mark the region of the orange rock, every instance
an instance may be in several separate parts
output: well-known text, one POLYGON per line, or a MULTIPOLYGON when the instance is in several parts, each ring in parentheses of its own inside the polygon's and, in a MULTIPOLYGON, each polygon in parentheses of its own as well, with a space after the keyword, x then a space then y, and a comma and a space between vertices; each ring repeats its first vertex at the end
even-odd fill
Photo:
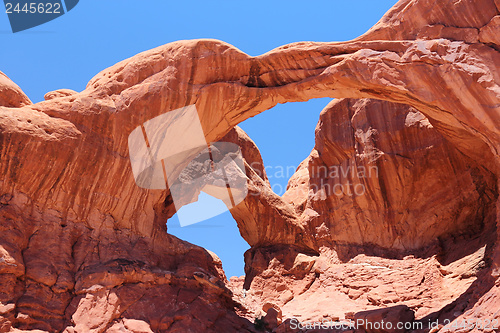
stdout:
POLYGON ((61 89, 53 91, 52 91, 45 94, 44 97, 45 100, 50 100, 56 98, 64 97, 73 95, 78 93, 76 91, 69 89, 61 89))
POLYGON ((354 321, 358 329, 363 329, 368 333, 399 332, 405 332, 413 330, 414 315, 413 311, 406 306, 394 306, 396 307, 377 309, 378 310, 359 312, 354 315, 354 321))
POLYGON ((416 310, 417 318, 498 318, 500 251, 498 200, 500 135, 500 57, 495 33, 498 25, 498 0, 456 1, 401 0, 367 33, 352 41, 339 43, 294 43, 253 58, 228 44, 213 39, 174 42, 129 58, 97 74, 81 93, 49 93, 48 100, 33 105, 16 84, 0 74, 0 294, 2 331, 31 330, 78 332, 125 330, 131 331, 226 332, 254 331, 253 318, 267 301, 281 308, 284 320, 300 313, 305 321, 332 316, 402 304, 416 310), (205 250, 169 235, 164 222, 176 212, 169 191, 140 189, 135 183, 128 157, 128 134, 146 121, 169 111, 195 103, 207 143, 227 136, 240 143, 246 160, 249 196, 232 211, 244 238, 253 246, 246 254, 246 278, 228 283, 217 258, 205 250), (317 147, 291 180, 288 192, 281 198, 270 190, 258 153, 250 139, 234 126, 243 121, 280 103, 306 100, 319 97, 350 98, 332 104, 338 111, 326 111, 317 131, 317 147), (361 197, 326 195, 311 186, 323 179, 311 176, 311 166, 322 165, 379 166, 379 178, 366 180, 367 196, 361 197), (236 297, 226 286, 245 288, 245 297, 236 297), (328 120, 327 112, 339 115, 328 120), (386 100, 376 103, 365 98, 386 100))
POLYGON ((2 72, 0 70, 0 106, 11 107, 20 107, 32 104, 28 97, 24 93, 21 89, 2 72))

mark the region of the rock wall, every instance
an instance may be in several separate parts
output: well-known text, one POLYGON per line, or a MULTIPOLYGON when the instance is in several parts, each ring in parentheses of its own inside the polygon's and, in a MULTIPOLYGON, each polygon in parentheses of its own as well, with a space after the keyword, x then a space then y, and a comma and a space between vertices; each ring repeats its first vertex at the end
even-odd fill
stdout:
POLYGON ((373 100, 335 100, 322 111, 316 133, 316 147, 292 179, 284 199, 296 205, 301 217, 321 244, 338 243, 364 245, 394 249, 403 252, 428 246, 451 234, 479 234, 484 224, 494 223, 495 202, 497 195, 495 175, 463 154, 444 138, 418 110, 405 105, 373 100))
MULTIPOLYGON (((313 244, 308 248, 281 243, 256 244, 245 254, 246 274, 244 279, 232 278, 230 285, 235 295, 246 295, 238 299, 258 316, 266 302, 281 308, 283 318, 292 318, 300 314, 300 319, 307 322, 319 321, 329 318, 348 319, 348 313, 404 305, 415 312, 416 319, 423 322, 452 320, 473 307, 482 295, 487 298, 496 295, 491 268, 491 257, 496 238, 496 201, 498 194, 495 175, 461 153, 434 128, 426 117, 411 106, 370 99, 342 99, 333 101, 322 111, 316 131, 316 145, 312 152, 299 166, 281 200, 293 213, 294 218, 312 238, 313 244)), ((258 195, 246 198, 256 207, 239 214, 240 207, 231 210, 244 236, 249 220, 268 221, 273 227, 280 223, 270 214, 265 202, 258 195)), ((496 307, 491 303, 486 317, 496 318, 496 307)), ((261 181, 262 194, 270 190, 270 185, 261 181)), ((258 158, 250 164, 259 166, 258 158)))
POLYGON ((498 23, 500 4, 494 0, 462 1, 401 0, 365 35, 352 41, 337 43, 300 42, 281 47, 254 58, 223 42, 212 40, 177 41, 137 55, 98 73, 82 92, 62 90, 46 94, 46 101, 33 105, 17 85, 0 74, 0 232, 1 331, 32 330, 77 332, 132 331, 255 331, 251 320, 267 300, 280 304, 286 317, 301 311, 307 319, 325 314, 300 308, 308 302, 338 304, 339 313, 351 306, 356 311, 403 303, 416 312, 418 318, 498 318, 500 253, 498 188, 500 139, 500 93, 498 23), (175 211, 169 191, 142 189, 135 185, 128 157, 127 138, 132 130, 157 115, 191 104, 196 105, 207 142, 217 141, 227 135, 244 146, 251 196, 232 210, 243 237, 253 246, 246 255, 246 280, 227 283, 218 259, 207 251, 169 235, 164 224, 175 211), (291 179, 287 193, 281 198, 270 192, 264 172, 250 163, 260 158, 250 139, 234 127, 242 121, 280 103, 306 100, 319 97, 349 98, 334 102, 321 116, 315 149, 291 179), (369 194, 353 198, 324 195, 321 185, 358 179, 328 177, 312 172, 315 166, 368 166, 377 165, 379 176, 362 180, 369 194), (407 275, 408 285, 399 285, 401 274, 407 275), (247 297, 238 296, 243 286, 250 290, 247 297), (334 289, 319 290, 317 284, 334 289), (438 294, 436 302, 427 298, 438 294))

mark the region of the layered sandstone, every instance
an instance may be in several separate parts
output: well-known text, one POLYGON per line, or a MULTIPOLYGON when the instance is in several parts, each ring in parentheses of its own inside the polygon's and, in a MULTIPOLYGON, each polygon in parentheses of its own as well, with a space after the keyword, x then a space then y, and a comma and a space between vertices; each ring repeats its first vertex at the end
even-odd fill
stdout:
MULTIPOLYGON (((443 322, 473 307, 478 298, 494 286, 489 261, 495 241, 495 200, 498 196, 495 175, 462 154, 442 136, 422 114, 410 106, 369 99, 358 100, 342 99, 333 101, 322 111, 316 131, 316 146, 290 180, 282 204, 293 208, 294 217, 314 239, 311 250, 280 244, 254 245, 246 254, 246 279, 232 278, 230 284, 239 301, 251 309, 254 316, 262 315, 261 306, 269 302, 280 308, 285 319, 297 318, 306 322, 326 320, 330 318, 346 319, 348 313, 404 305, 415 312, 416 319, 426 323, 437 320, 443 322)), ((263 208, 247 211, 254 212, 252 219, 270 219, 263 208)), ((231 210, 241 229, 250 218, 231 210)), ((247 201, 265 205, 258 197, 248 197, 247 201)), ((255 167, 260 162, 256 159, 250 164, 255 167)), ((490 307, 491 316, 495 315, 495 307, 490 307)))
POLYGON ((287 331, 287 319, 298 313, 311 320, 325 315, 346 316, 342 313, 406 304, 420 318, 498 318, 500 253, 498 194, 500 135, 500 58, 497 34, 500 5, 494 0, 462 1, 401 0, 368 33, 353 41, 338 43, 303 42, 287 45, 253 58, 229 45, 215 40, 178 41, 139 54, 98 73, 81 93, 61 89, 46 95, 47 100, 33 105, 17 85, 0 74, 0 232, 1 331, 32 330, 78 332, 255 331, 252 321, 267 302, 282 308, 284 324, 277 329, 287 331), (249 196, 232 211, 243 237, 253 247, 246 253, 246 281, 233 280, 229 288, 217 256, 168 234, 164 223, 176 212, 169 191, 140 189, 135 183, 130 165, 127 138, 131 131, 155 116, 192 104, 197 108, 207 143, 223 139, 241 144, 246 162, 249 196), (348 98, 331 104, 321 115, 315 149, 291 179, 287 193, 281 198, 270 191, 263 169, 254 165, 261 160, 256 147, 242 131, 234 128, 238 123, 280 103, 306 100, 319 97, 348 98), (378 166, 377 177, 337 178, 316 173, 314 166, 378 166), (367 195, 352 197, 321 191, 326 185, 348 181, 365 184, 367 195), (336 305, 325 314, 320 304, 336 305), (243 298, 240 288, 250 289, 243 298), (403 275, 409 284, 400 284, 403 275), (304 309, 304 304, 318 305, 304 309))

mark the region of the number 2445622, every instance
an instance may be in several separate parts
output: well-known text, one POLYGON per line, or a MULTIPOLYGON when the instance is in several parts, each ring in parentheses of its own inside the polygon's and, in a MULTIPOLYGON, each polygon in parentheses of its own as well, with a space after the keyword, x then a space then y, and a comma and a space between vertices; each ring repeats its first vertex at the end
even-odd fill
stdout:
POLYGON ((7 2, 5 5, 7 14, 17 13, 36 14, 36 13, 41 14, 61 14, 61 4, 56 2, 57 3, 25 3, 21 7, 20 3, 14 4, 7 2))

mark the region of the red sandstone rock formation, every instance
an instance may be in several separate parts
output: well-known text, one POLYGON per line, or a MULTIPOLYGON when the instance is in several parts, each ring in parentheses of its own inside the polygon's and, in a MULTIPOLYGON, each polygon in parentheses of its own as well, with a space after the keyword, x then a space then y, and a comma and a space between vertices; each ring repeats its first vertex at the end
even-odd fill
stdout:
POLYGON ((24 94, 20 88, 13 82, 2 72, 0 72, 0 106, 13 107, 20 107, 32 104, 28 97, 24 94))
POLYGON ((368 32, 354 41, 339 43, 293 43, 253 58, 225 43, 211 40, 180 41, 147 51, 108 68, 92 79, 82 93, 60 90, 47 94, 46 101, 33 105, 16 84, 0 74, 0 285, 0 331, 32 330, 78 332, 160 332, 255 331, 252 320, 267 302, 282 310, 283 323, 276 330, 288 331, 291 317, 299 314, 303 320, 336 317, 343 319, 346 313, 406 304, 422 320, 500 319, 500 250, 498 194, 500 135, 500 62, 498 32, 500 4, 494 0, 458 1, 402 0, 368 32), (128 158, 127 137, 134 128, 157 115, 195 103, 208 142, 224 139, 241 144, 246 163, 250 196, 231 211, 251 249, 246 253, 246 281, 234 279, 228 285, 217 256, 168 234, 164 222, 176 212, 168 191, 142 189, 135 185, 128 158), (316 147, 291 179, 287 193, 282 198, 271 192, 263 169, 251 162, 262 162, 255 146, 241 130, 231 130, 240 122, 279 103, 307 100, 318 97, 350 98, 333 102, 322 114, 317 130, 316 147), (320 166, 378 167, 378 177, 325 177, 313 167, 320 166), (348 181, 364 184, 367 195, 352 197, 323 192, 324 185, 348 181), (367 98, 387 101, 356 100, 367 98))
MULTIPOLYGON (((388 307, 394 305, 406 305, 415 312, 416 318, 427 323, 430 319, 444 322, 451 314, 460 313, 475 303, 470 301, 493 286, 488 262, 495 242, 495 200, 497 196, 495 176, 456 150, 430 123, 421 113, 409 106, 374 100, 344 100, 334 100, 321 113, 316 133, 316 147, 290 180, 287 191, 283 196, 283 203, 293 207, 295 218, 313 238, 315 244, 309 250, 282 244, 254 245, 246 254, 246 280, 233 278, 230 283, 235 294, 241 296, 243 288, 249 290, 238 300, 258 315, 262 304, 269 301, 282 309, 284 319, 300 315, 300 319, 307 322, 318 321, 331 317, 345 318, 346 313, 388 307), (360 170, 369 170, 372 165, 377 168, 371 175, 360 170), (356 184, 362 184, 363 192, 356 193, 356 184), (355 169, 344 176, 343 171, 355 169)), ((264 209, 247 210, 246 214, 254 213, 251 219, 244 214, 234 214, 240 228, 244 229, 246 220, 264 219, 264 209)), ((261 205, 266 204, 255 196, 246 198, 261 205)))

